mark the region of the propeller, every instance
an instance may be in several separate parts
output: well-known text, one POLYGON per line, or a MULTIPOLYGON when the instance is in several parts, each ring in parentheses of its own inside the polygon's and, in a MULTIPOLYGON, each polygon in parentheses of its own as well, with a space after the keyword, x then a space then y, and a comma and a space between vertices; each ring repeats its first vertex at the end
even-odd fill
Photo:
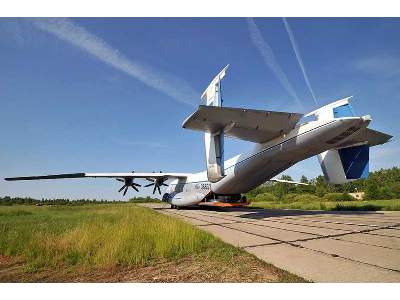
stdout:
POLYGON ((131 177, 127 177, 123 179, 119 178, 116 179, 117 181, 124 182, 124 185, 117 191, 119 192, 123 191, 123 195, 125 196, 129 188, 130 187, 131 187, 138 192, 139 191, 137 187, 141 187, 141 185, 133 182, 134 179, 131 177))
POLYGON ((167 181, 166 180, 166 178, 155 178, 157 179, 150 178, 146 178, 146 180, 151 181, 151 183, 144 186, 145 187, 153 186, 154 184, 153 193, 154 195, 156 190, 156 188, 161 196, 161 191, 160 187, 163 186, 169 186, 163 182, 167 181))

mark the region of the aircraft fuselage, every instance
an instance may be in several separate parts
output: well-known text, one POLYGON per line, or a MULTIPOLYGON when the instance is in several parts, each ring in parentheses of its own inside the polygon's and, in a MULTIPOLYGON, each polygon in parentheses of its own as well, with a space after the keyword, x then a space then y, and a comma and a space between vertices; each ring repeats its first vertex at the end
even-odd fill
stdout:
POLYGON ((262 144, 257 144, 252 152, 247 154, 241 154, 225 161, 224 165, 225 177, 216 183, 212 183, 208 181, 206 171, 189 175, 186 179, 178 179, 171 181, 162 199, 176 206, 186 206, 198 204, 208 195, 212 194, 219 195, 236 195, 245 193, 258 186, 277 175, 298 162, 323 152, 334 147, 361 129, 366 127, 370 120, 362 117, 347 117, 325 120, 313 121, 299 125, 290 132, 275 139, 262 144), (343 137, 338 139, 339 135, 343 137))

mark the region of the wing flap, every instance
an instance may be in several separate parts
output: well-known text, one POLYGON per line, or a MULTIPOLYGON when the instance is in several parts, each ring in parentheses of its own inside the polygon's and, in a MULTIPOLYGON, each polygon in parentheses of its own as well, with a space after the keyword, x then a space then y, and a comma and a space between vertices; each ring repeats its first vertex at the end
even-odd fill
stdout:
POLYGON ((198 110, 185 120, 182 126, 183 128, 214 133, 222 131, 228 136, 252 142, 261 143, 271 140, 283 134, 287 133, 294 128, 302 116, 302 114, 296 113, 278 112, 239 108, 221 107, 207 106, 199 105, 198 110))

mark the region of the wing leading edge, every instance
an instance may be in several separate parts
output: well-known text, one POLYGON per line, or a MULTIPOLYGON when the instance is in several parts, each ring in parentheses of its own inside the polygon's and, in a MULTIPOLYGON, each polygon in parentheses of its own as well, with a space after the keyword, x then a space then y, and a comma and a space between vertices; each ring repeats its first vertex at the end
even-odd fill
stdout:
POLYGON ((191 174, 183 173, 161 173, 163 172, 156 173, 152 172, 150 173, 75 173, 59 174, 39 176, 33 176, 13 177, 9 177, 4 179, 7 181, 11 181, 34 180, 57 179, 80 178, 138 178, 151 178, 158 179, 165 178, 163 179, 176 178, 182 178, 182 179, 186 178, 191 174))

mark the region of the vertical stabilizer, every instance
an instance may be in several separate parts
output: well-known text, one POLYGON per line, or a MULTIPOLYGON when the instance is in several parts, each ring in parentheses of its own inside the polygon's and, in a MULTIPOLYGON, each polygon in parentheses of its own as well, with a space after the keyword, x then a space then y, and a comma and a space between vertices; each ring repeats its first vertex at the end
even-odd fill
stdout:
MULTIPOLYGON (((219 132, 205 132, 205 146, 207 169, 208 180, 211 182, 216 182, 224 177, 224 135, 223 131, 219 132)), ((227 69, 229 65, 227 65, 211 82, 207 88, 203 93, 201 97, 204 101, 207 106, 222 106, 221 89, 221 81, 224 77, 227 69)))

